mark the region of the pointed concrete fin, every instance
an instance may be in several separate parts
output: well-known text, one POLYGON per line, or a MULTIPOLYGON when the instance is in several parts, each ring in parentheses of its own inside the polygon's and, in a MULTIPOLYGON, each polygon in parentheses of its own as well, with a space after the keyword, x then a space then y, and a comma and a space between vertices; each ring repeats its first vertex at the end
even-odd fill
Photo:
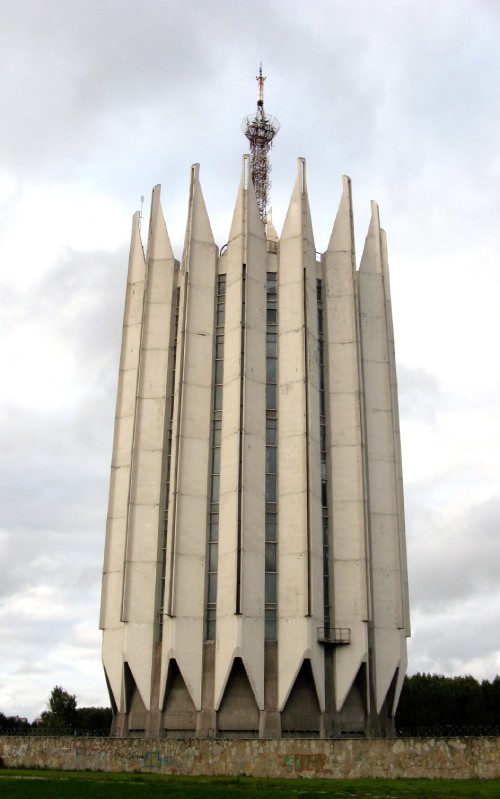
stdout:
POLYGON ((308 199, 306 177, 306 158, 297 158, 297 176, 292 193, 290 202, 283 227, 281 240, 298 236, 305 238, 311 248, 315 251, 314 237, 313 233, 311 216, 308 199))
POLYGON ((328 247, 328 251, 337 252, 342 252, 351 251, 354 259, 354 236, 352 216, 352 200, 351 181, 349 177, 343 176, 342 180, 343 184, 343 192, 334 224, 328 247))
POLYGON ((265 238, 265 230, 260 215, 256 199, 255 191, 249 170, 250 166, 249 155, 243 156, 242 172, 229 236, 228 243, 240 235, 255 235, 263 239, 265 238))
POLYGON ((184 253, 183 260, 186 267, 189 268, 189 257, 191 242, 194 241, 200 243, 215 245, 214 239, 199 179, 199 164, 194 164, 191 169, 191 176, 189 209, 185 240, 184 253))
POLYGON ((382 266, 385 298, 387 303, 391 304, 390 278, 388 261, 387 238, 384 230, 380 229, 381 256, 382 262, 382 266))
POLYGON ((140 218, 140 212, 138 211, 133 214, 128 273, 128 284, 140 282, 145 279, 146 267, 139 226, 140 218))
POLYGON ((148 259, 168 259, 173 260, 174 256, 168 234, 160 201, 161 185, 159 184, 154 187, 152 194, 148 246, 148 251, 147 255, 148 259))
POLYGON ((378 206, 373 200, 371 204, 372 212, 371 219, 366 239, 360 266, 360 271, 368 273, 373 273, 382 274, 382 258, 381 253, 380 230, 379 211, 378 206))
POLYGON ((244 229, 245 213, 245 197, 246 167, 245 156, 243 160, 241 176, 239 184, 236 202, 229 235, 228 243, 243 233, 244 229))

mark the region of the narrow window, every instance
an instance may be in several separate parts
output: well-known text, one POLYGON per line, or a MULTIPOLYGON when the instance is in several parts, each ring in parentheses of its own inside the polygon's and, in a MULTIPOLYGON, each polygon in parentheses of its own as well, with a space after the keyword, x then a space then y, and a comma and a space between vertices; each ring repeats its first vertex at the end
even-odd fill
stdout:
POLYGON ((217 282, 217 292, 213 384, 212 398, 211 455, 211 473, 210 478, 207 547, 207 580, 205 618, 205 640, 215 640, 218 564, 219 512, 220 476, 220 463, 221 441, 224 358, 224 332, 226 275, 219 275, 217 282))
POLYGON ((277 351, 277 273, 267 273, 267 321, 266 344, 266 434, 265 515, 265 640, 276 640, 277 636, 277 374, 278 370, 277 351))

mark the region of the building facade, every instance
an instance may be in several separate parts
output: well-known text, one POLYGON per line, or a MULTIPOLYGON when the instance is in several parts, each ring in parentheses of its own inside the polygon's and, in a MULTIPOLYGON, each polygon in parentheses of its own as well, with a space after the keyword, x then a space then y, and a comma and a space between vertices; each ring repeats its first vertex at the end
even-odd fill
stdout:
POLYGON ((187 229, 182 264, 174 259, 160 204, 160 186, 154 188, 146 253, 141 243, 138 213, 133 220, 116 415, 102 595, 103 662, 114 713, 113 734, 155 736, 330 736, 390 731, 405 672, 409 619, 397 389, 386 242, 375 203, 360 267, 356 269, 350 179, 346 178, 328 249, 320 257, 315 250, 307 193, 305 160, 299 158, 296 181, 280 239, 270 221, 262 223, 245 155, 228 243, 218 252, 200 186, 198 165, 192 168, 187 229))

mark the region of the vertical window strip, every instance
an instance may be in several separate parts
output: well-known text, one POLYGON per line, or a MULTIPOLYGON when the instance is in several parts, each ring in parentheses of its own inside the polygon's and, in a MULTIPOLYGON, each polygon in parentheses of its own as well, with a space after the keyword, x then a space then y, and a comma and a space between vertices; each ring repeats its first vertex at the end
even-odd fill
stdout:
POLYGON ((265 640, 277 640, 277 416, 278 412, 277 403, 277 273, 267 273, 267 317, 266 340, 266 462, 265 485, 265 640))
POLYGON ((211 468, 209 494, 208 527, 207 538, 207 582, 205 616, 205 640, 215 640, 218 566, 219 512, 221 439, 222 427, 222 409, 224 357, 224 338, 226 275, 219 275, 217 282, 217 293, 213 379, 212 405, 211 454, 211 468))
POLYGON ((331 618, 330 598, 329 537, 328 487, 327 447, 325 381, 324 355, 323 300, 322 281, 318 278, 317 283, 318 348, 319 378, 320 431, 321 484, 322 516, 323 571, 324 622, 325 630, 325 636, 329 635, 331 618))
POLYGON ((180 299, 180 288, 178 287, 176 291, 174 329, 171 367, 169 391, 169 408, 166 453, 166 483, 164 513, 164 527, 162 553, 161 584, 160 592, 159 626, 159 641, 162 641, 163 631, 164 607, 164 603, 166 572, 167 536, 168 530, 168 512, 170 492, 171 470, 171 460, 174 402, 177 342, 180 299))
POLYGON ((242 264, 241 319, 240 350, 240 394, 239 439, 238 492, 238 511, 237 534, 237 556, 236 570, 237 572, 236 601, 235 614, 241 614, 241 584, 242 562, 242 516, 243 494, 243 460, 244 438, 244 404, 245 362, 246 320, 246 264, 242 264))

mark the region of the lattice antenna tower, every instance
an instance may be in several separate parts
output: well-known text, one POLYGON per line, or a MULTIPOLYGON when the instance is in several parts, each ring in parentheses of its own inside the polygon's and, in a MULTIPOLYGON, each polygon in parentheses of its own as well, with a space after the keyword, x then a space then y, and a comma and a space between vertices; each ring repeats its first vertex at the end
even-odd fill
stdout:
POLYGON ((265 78, 262 73, 262 65, 260 65, 259 74, 256 78, 258 86, 257 99, 257 110, 255 115, 248 115, 242 120, 241 128, 250 143, 250 170, 256 194, 257 202, 262 220, 265 225, 269 192, 271 185, 270 175, 271 169, 269 154, 274 139, 280 128, 280 124, 276 117, 266 114, 264 108, 264 84, 265 78))

